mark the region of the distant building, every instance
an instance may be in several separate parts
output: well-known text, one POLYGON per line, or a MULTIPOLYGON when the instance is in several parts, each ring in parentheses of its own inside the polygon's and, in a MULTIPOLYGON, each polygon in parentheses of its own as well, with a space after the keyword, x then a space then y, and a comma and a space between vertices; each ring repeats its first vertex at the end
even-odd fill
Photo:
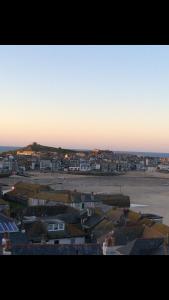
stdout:
POLYGON ((22 157, 22 155, 27 156, 31 156, 35 154, 35 151, 29 150, 19 150, 18 152, 17 150, 17 155, 21 155, 22 157))
POLYGON ((68 169, 71 171, 79 171, 80 169, 79 160, 70 160, 68 169))
POLYGON ((146 172, 155 172, 157 168, 153 166, 148 166, 146 170, 148 171, 146 172))
POLYGON ((40 170, 52 170, 52 164, 51 160, 47 160, 43 159, 44 160, 40 160, 40 170))
POLYGON ((78 157, 84 158, 86 155, 84 152, 77 152, 76 155, 78 157))
POLYGON ((53 172, 58 171, 59 171, 63 169, 62 161, 58 159, 53 159, 52 162, 52 171, 55 171, 53 172))
POLYGON ((80 160, 80 171, 84 172, 89 171, 91 171, 91 166, 89 162, 85 160, 80 160))
POLYGON ((100 200, 96 199, 93 193, 82 193, 75 191, 70 193, 70 200, 71 198, 70 205, 73 207, 81 210, 86 209, 93 209, 96 205, 100 203, 100 200))
POLYGON ((91 165, 91 169, 94 170, 100 171, 101 167, 100 163, 92 162, 91 165))
POLYGON ((13 165, 13 158, 11 157, 8 158, 8 157, 5 158, 0 160, 0 169, 1 173, 3 171, 12 171, 13 165))
POLYGON ((159 170, 162 170, 169 171, 169 164, 159 164, 158 167, 159 170))

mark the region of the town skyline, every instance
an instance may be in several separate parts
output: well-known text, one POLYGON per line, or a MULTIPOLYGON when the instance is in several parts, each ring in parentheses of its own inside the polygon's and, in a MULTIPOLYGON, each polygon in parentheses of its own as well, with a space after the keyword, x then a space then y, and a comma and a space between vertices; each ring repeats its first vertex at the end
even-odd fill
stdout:
MULTIPOLYGON (((62 145, 55 145, 52 144, 48 145, 44 145, 42 146, 49 147, 58 148, 67 150, 78 151, 83 151, 81 152, 90 151, 88 152, 96 150, 103 151, 109 151, 114 152, 134 154, 137 153, 144 154, 142 153, 149 154, 165 154, 169 156, 169 152, 151 151, 142 150, 142 151, 130 149, 131 150, 124 150, 118 149, 112 148, 114 149, 104 148, 95 148, 97 147, 91 148, 75 148, 65 147, 67 148, 60 146, 62 145)), ((0 145, 0 153, 12 150, 18 150, 32 145, 35 143, 39 145, 41 145, 41 143, 33 142, 26 145, 0 145)))
POLYGON ((1 118, 0 122, 1 130, 0 145, 21 147, 30 144, 30 141, 38 141, 40 144, 73 149, 107 149, 119 151, 169 152, 168 130, 169 124, 167 112, 169 107, 168 99, 169 59, 168 46, 145 46, 140 46, 0 46, 0 78, 1 118))

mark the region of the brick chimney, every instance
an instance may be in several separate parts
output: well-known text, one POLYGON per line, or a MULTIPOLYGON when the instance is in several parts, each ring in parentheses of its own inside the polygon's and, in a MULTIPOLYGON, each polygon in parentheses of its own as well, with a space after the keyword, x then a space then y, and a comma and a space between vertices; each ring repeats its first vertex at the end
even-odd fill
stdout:
POLYGON ((113 255, 114 253, 114 248, 113 248, 115 245, 115 241, 114 232, 111 233, 106 236, 104 243, 103 241, 103 255, 113 255))

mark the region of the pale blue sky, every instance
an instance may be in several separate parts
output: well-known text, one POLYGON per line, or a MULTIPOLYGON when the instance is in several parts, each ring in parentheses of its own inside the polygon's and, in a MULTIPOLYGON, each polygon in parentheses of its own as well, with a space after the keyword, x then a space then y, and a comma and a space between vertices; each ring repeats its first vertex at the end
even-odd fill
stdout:
POLYGON ((169 120, 168 116, 169 104, 169 46, 129 46, 0 46, 0 88, 1 110, 0 126, 1 130, 0 145, 24 145, 36 141, 40 143, 73 148, 109 148, 117 150, 161 151, 169 152, 169 120))

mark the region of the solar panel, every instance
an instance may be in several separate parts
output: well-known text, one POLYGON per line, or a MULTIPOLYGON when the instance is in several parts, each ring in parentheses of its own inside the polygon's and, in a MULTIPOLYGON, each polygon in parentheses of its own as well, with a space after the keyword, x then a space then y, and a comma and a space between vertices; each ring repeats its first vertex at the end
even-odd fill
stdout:
POLYGON ((5 231, 3 226, 0 222, 0 232, 4 232, 5 231))
POLYGON ((8 227, 6 223, 3 223, 3 227, 5 228, 5 231, 9 231, 8 227))
POLYGON ((14 228, 13 228, 11 223, 9 221, 8 225, 9 231, 13 232, 14 230, 14 228))
POLYGON ((8 223, 2 222, 4 223, 0 223, 0 231, 1 233, 6 232, 18 232, 19 231, 18 228, 15 223, 9 222, 8 223))
POLYGON ((15 223, 11 223, 11 224, 14 229, 14 231, 18 231, 18 228, 15 223))

